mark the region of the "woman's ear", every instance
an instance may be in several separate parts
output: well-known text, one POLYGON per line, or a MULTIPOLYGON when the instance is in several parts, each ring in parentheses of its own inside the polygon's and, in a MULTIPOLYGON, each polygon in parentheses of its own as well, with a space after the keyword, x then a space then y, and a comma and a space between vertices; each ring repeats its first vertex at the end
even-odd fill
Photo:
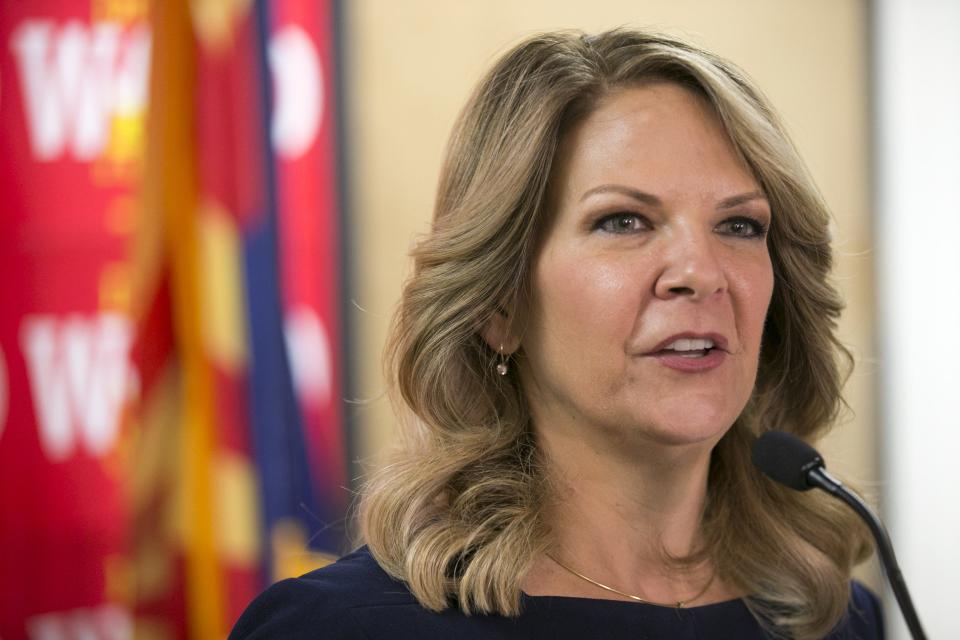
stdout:
POLYGON ((500 311, 495 313, 484 325, 480 333, 483 339, 493 351, 507 355, 514 353, 519 347, 520 342, 519 338, 512 329, 510 320, 505 311, 500 311))

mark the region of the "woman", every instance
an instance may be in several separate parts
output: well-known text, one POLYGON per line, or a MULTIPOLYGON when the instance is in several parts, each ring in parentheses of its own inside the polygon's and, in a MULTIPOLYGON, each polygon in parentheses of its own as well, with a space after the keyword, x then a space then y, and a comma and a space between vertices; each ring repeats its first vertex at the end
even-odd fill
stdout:
POLYGON ((866 533, 852 514, 820 495, 793 493, 762 477, 750 464, 750 447, 758 434, 775 427, 814 440, 827 430, 840 405, 841 367, 850 358, 833 334, 842 303, 827 281, 831 263, 827 211, 770 106, 742 74, 725 61, 675 39, 617 29, 592 37, 563 32, 534 36, 505 55, 480 83, 453 132, 440 183, 433 228, 414 252, 415 270, 403 293, 387 355, 401 408, 409 414, 400 453, 365 489, 359 510, 366 547, 330 567, 271 588, 240 618, 234 637, 552 637, 644 638, 881 637, 882 623, 875 598, 850 580, 851 567, 870 553, 866 533))

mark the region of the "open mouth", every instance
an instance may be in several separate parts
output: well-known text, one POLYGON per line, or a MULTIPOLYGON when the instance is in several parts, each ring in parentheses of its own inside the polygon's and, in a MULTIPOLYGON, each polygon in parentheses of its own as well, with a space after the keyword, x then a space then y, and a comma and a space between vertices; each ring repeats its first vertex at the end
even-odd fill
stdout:
POLYGON ((678 339, 657 352, 657 355, 674 355, 692 359, 704 357, 716 348, 714 342, 709 339, 678 339))

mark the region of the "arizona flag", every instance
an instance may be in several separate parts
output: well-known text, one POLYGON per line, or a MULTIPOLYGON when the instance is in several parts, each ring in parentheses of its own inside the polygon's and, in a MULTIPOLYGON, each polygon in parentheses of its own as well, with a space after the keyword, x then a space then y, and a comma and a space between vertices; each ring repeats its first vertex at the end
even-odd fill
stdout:
POLYGON ((153 6, 154 42, 144 216, 137 248, 138 331, 133 354, 141 377, 142 395, 134 431, 139 434, 133 490, 136 626, 151 637, 222 637, 247 603, 269 580, 317 566, 325 559, 311 550, 322 542, 329 553, 341 551, 342 528, 330 527, 344 517, 347 479, 339 400, 337 300, 339 276, 334 208, 332 132, 332 86, 321 70, 329 67, 328 13, 322 3, 234 3, 157 0, 153 6), (313 87, 314 110, 303 112, 302 92, 313 87))

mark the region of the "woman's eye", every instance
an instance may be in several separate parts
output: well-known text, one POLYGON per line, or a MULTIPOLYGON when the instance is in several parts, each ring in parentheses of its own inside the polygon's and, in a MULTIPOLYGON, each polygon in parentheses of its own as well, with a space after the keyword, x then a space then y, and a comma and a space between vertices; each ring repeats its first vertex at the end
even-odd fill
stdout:
POLYGON ((719 233, 732 236, 746 238, 762 238, 766 236, 767 228, 761 221, 746 217, 735 217, 722 222, 715 228, 719 233))
POLYGON ((618 213, 603 217, 596 223, 595 227, 609 233, 620 234, 632 233, 645 230, 650 228, 649 222, 641 215, 630 213, 618 213))

